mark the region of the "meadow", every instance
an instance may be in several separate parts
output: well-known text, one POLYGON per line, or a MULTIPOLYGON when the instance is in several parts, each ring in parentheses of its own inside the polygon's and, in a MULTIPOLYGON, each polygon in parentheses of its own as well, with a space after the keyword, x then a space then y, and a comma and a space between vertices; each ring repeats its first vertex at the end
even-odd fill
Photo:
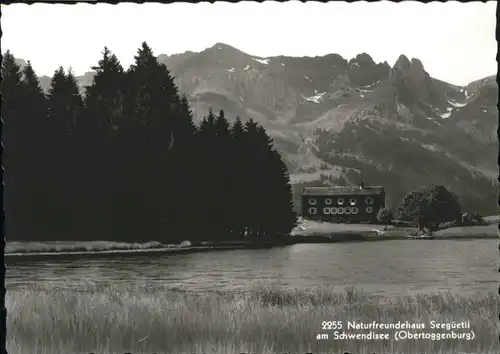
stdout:
MULTIPOLYGON (((52 290, 41 286, 9 291, 6 298, 7 316, 7 348, 10 353, 22 354, 85 353, 220 353, 275 353, 280 352, 313 353, 417 353, 421 354, 498 353, 499 346, 498 335, 500 328, 497 316, 500 311, 497 293, 465 296, 448 293, 429 295, 409 295, 405 297, 376 297, 361 293, 352 287, 339 292, 330 286, 306 290, 284 290, 273 287, 260 287, 248 292, 211 292, 203 294, 143 287, 114 288, 110 286, 89 285, 84 291, 64 290, 52 290), (457 339, 431 340, 353 340, 315 339, 317 334, 334 332, 321 330, 321 323, 328 320, 346 322, 351 321, 392 323, 401 321, 429 323, 433 320, 443 322, 469 320, 476 339, 470 341, 457 339)), ((350 329, 350 333, 367 333, 350 329)), ((395 330, 385 330, 392 335, 395 330)))

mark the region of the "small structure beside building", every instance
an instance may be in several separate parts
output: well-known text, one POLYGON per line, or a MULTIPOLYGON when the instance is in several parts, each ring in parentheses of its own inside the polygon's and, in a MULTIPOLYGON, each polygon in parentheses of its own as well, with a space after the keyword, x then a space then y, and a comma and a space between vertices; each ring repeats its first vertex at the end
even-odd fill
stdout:
POLYGON ((337 223, 360 222, 377 222, 377 212, 385 206, 385 191, 383 186, 366 186, 362 185, 357 187, 352 186, 348 187, 306 187, 302 189, 302 216, 307 219, 326 221, 337 223))

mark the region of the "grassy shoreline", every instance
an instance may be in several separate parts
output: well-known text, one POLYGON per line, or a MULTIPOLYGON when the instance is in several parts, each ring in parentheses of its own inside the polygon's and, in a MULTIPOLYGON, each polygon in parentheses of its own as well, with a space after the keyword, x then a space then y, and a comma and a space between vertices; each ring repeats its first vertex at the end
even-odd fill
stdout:
MULTIPOLYGON (((126 352, 189 353, 195 352, 224 353, 255 352, 259 353, 304 352, 397 353, 497 353, 500 326, 497 317, 500 308, 497 295, 493 293, 482 296, 463 296, 446 293, 389 298, 364 295, 351 288, 340 293, 331 287, 316 288, 305 291, 262 287, 246 293, 212 293, 200 294, 157 289, 133 288, 98 288, 90 286, 86 291, 37 289, 7 291, 6 306, 8 311, 7 349, 13 353, 87 353, 91 352, 122 353, 126 352), (471 341, 449 339, 438 341, 423 340, 383 341, 357 340, 315 340, 316 334, 329 332, 321 330, 321 321, 341 321, 345 324, 349 321, 394 323, 398 321, 423 322, 428 326, 430 322, 469 321, 477 338, 471 341)), ((368 333, 350 329, 349 333, 368 333)), ((392 335, 395 330, 385 330, 392 335)))
MULTIPOLYGON (((215 251, 266 248, 302 244, 352 242, 369 242, 397 240, 412 240, 406 236, 396 233, 389 232, 384 235, 378 235, 374 233, 338 233, 326 235, 321 233, 312 233, 308 235, 292 236, 287 242, 272 244, 258 244, 239 242, 228 244, 208 244, 191 246, 169 245, 162 245, 158 242, 149 242, 144 244, 102 241, 74 242, 63 245, 52 242, 43 243, 37 242, 7 242, 4 256, 9 257, 39 256, 76 255, 94 255, 140 253, 152 252, 157 253, 194 253, 215 251)), ((482 233, 484 234, 446 235, 436 235, 433 240, 465 240, 498 239, 497 235, 482 233)))
MULTIPOLYGON (((215 250, 230 250, 250 248, 258 248, 259 244, 241 241, 227 242, 208 242, 197 245, 184 244, 178 245, 168 245, 153 241, 142 243, 134 243, 103 241, 70 241, 66 242, 7 242, 5 256, 32 256, 41 255, 46 256, 64 254, 101 254, 147 252, 184 253, 204 252, 215 250)), ((283 242, 279 243, 260 244, 261 248, 307 243, 363 242, 369 241, 406 240, 416 230, 409 228, 389 227, 385 232, 383 226, 377 225, 344 225, 324 223, 311 224, 304 230, 295 230, 290 237, 283 242)), ((487 226, 463 227, 454 227, 433 232, 434 240, 499 239, 497 225, 489 225, 487 226)))

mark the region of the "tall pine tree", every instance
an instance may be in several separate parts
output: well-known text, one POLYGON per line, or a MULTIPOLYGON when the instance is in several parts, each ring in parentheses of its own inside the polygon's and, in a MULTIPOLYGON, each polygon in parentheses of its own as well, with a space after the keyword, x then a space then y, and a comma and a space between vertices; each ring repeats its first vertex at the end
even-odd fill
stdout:
POLYGON ((178 106, 171 118, 172 130, 169 140, 168 158, 167 162, 170 174, 169 184, 166 186, 168 190, 166 200, 168 209, 165 218, 168 220, 169 234, 173 236, 168 240, 171 242, 179 242, 183 240, 190 239, 194 241, 194 237, 202 232, 199 227, 199 223, 193 222, 197 215, 204 212, 203 208, 198 208, 200 205, 199 195, 197 189, 203 182, 202 171, 198 171, 197 159, 198 155, 195 146, 195 137, 197 130, 193 122, 193 119, 186 96, 182 95, 180 99, 178 106))
POLYGON ((86 109, 77 129, 80 155, 86 154, 82 158, 90 168, 81 172, 87 182, 86 190, 88 194, 81 206, 91 222, 89 226, 109 239, 115 240, 126 239, 131 236, 126 232, 129 228, 128 224, 133 218, 136 203, 131 201, 128 193, 129 185, 134 183, 130 174, 130 154, 133 150, 131 132, 127 122, 130 118, 126 113, 127 87, 126 75, 118 59, 106 46, 102 52, 102 56, 97 65, 91 68, 96 72, 92 85, 86 87, 85 103, 86 109))
POLYGON ((133 191, 129 190, 134 196, 140 209, 135 212, 135 217, 138 227, 145 228, 150 235, 163 238, 168 236, 165 221, 172 221, 168 214, 172 209, 169 196, 169 187, 175 183, 175 173, 168 166, 169 153, 172 142, 173 132, 173 118, 178 110, 179 100, 176 87, 168 70, 163 64, 159 64, 150 47, 144 42, 135 57, 135 61, 127 75, 130 87, 131 99, 134 103, 134 115, 136 138, 134 144, 135 152, 133 166, 139 173, 137 182, 133 191))
POLYGON ((28 230, 24 227, 26 221, 23 217, 23 204, 26 202, 23 197, 23 185, 27 182, 22 180, 23 171, 26 161, 24 150, 24 144, 27 143, 26 138, 29 133, 26 132, 27 127, 22 107, 27 103, 23 101, 20 67, 16 63, 14 55, 8 50, 3 56, 1 69, 2 75, 1 89, 2 95, 2 114, 3 124, 2 129, 3 147, 4 145, 3 157, 5 196, 4 200, 5 204, 5 217, 9 222, 6 228, 6 233, 10 239, 25 236, 28 230))
POLYGON ((274 149, 272 139, 269 137, 264 128, 258 127, 257 132, 260 143, 263 147, 267 147, 267 156, 263 162, 265 167, 263 170, 266 177, 266 192, 269 202, 262 207, 263 218, 262 225, 264 226, 266 235, 279 236, 289 234, 296 225, 297 219, 293 204, 292 189, 287 168, 279 153, 274 149))
POLYGON ((193 208, 194 216, 199 220, 200 230, 195 236, 200 240, 212 240, 216 239, 218 231, 217 218, 217 207, 213 206, 219 202, 218 195, 222 192, 215 188, 218 175, 217 171, 214 167, 216 158, 217 160, 215 145, 215 123, 216 117, 210 108, 208 115, 204 117, 199 126, 196 134, 195 145, 198 155, 196 166, 197 176, 200 182, 195 186, 196 196, 196 200, 193 204, 193 208))
POLYGON ((227 218, 234 223, 232 227, 235 239, 243 239, 247 228, 252 209, 248 202, 252 197, 249 188, 249 184, 252 183, 248 173, 250 152, 246 143, 246 135, 245 128, 240 118, 238 116, 231 128, 230 165, 232 169, 232 178, 228 186, 229 199, 231 200, 231 206, 227 218))
POLYGON ((24 206, 22 211, 25 218, 24 226, 29 228, 29 234, 36 239, 43 237, 44 233, 49 231, 44 229, 44 219, 41 211, 44 210, 47 202, 52 197, 47 193, 50 182, 50 173, 46 167, 46 159, 48 155, 47 147, 48 143, 46 139, 47 105, 47 100, 41 88, 37 77, 29 60, 22 72, 22 77, 21 93, 24 104, 21 110, 20 116, 24 117, 23 122, 26 131, 24 144, 25 155, 26 159, 24 162, 18 161, 21 165, 24 171, 18 181, 23 183, 22 191, 24 195, 22 198, 24 206))
POLYGON ((74 147, 71 135, 77 115, 82 113, 81 98, 74 97, 79 95, 78 87, 72 73, 66 74, 64 69, 61 65, 55 72, 52 78, 48 98, 48 111, 46 135, 47 143, 46 154, 47 168, 50 172, 50 179, 48 189, 52 197, 47 201, 46 210, 47 214, 46 219, 49 225, 54 228, 54 237, 64 238, 74 233, 75 226, 75 206, 79 203, 75 202, 75 182, 73 176, 74 156, 74 147))

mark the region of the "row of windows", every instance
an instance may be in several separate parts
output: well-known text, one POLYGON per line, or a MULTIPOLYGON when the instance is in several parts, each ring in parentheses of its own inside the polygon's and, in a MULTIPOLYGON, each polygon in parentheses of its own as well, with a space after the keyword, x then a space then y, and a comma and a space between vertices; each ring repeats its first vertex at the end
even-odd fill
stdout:
MULTIPOLYGON (((323 207, 322 211, 324 215, 340 215, 347 214, 354 215, 358 214, 359 210, 357 207, 323 207)), ((316 215, 318 211, 316 207, 310 207, 308 210, 310 215, 316 215)), ((373 212, 373 208, 371 207, 366 207, 365 209, 366 213, 371 213, 373 212)))
MULTIPOLYGON (((365 198, 365 203, 369 205, 372 205, 374 201, 372 197, 369 196, 365 198)), ((308 201, 310 205, 316 205, 317 203, 317 199, 315 198, 309 198, 309 201, 308 201)), ((331 205, 333 202, 332 198, 326 198, 324 201, 325 205, 331 205)), ((357 199, 355 198, 350 198, 349 201, 350 205, 352 206, 356 205, 357 199)), ((337 204, 340 205, 344 205, 345 200, 343 200, 345 199, 341 197, 337 199, 337 204)))

